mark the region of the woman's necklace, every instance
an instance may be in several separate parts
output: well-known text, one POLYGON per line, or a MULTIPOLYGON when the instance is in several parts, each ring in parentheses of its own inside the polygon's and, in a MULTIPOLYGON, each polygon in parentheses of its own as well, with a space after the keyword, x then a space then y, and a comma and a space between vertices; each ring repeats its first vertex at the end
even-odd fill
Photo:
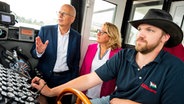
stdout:
POLYGON ((103 57, 107 54, 108 50, 108 48, 102 56, 101 55, 101 49, 100 47, 99 54, 99 60, 103 59, 103 57))

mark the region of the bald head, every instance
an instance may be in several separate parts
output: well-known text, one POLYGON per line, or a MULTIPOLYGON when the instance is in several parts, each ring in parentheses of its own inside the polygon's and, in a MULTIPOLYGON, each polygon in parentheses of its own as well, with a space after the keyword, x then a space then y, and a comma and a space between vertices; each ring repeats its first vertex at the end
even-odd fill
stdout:
POLYGON ((75 18, 76 16, 76 11, 75 7, 69 4, 64 4, 64 6, 63 4, 61 8, 67 8, 69 12, 69 14, 75 18))

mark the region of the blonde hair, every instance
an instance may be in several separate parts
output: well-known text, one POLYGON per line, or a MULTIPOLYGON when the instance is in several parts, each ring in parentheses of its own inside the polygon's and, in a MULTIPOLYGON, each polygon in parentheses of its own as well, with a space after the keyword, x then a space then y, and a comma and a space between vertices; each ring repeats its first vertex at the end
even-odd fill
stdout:
POLYGON ((110 37, 108 43, 107 42, 107 47, 111 48, 113 50, 119 48, 121 48, 121 36, 119 31, 116 25, 113 24, 108 22, 106 22, 102 25, 104 26, 109 37, 110 37))

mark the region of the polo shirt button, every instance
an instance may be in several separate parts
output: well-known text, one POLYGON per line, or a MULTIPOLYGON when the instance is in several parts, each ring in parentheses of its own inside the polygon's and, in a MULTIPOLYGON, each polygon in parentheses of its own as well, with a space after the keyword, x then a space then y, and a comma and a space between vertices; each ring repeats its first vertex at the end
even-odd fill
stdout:
POLYGON ((142 79, 141 75, 139 78, 140 79, 142 79))

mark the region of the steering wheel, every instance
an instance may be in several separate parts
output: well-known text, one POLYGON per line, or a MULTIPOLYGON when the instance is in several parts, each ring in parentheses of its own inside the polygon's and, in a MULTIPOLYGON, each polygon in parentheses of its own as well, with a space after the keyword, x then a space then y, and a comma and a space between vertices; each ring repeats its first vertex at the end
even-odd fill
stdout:
POLYGON ((80 91, 73 88, 65 88, 60 94, 57 98, 56 101, 57 104, 62 104, 61 100, 64 95, 64 94, 69 93, 71 93, 75 95, 76 97, 77 95, 77 99, 75 104, 82 104, 83 101, 83 104, 91 104, 90 100, 80 91))

